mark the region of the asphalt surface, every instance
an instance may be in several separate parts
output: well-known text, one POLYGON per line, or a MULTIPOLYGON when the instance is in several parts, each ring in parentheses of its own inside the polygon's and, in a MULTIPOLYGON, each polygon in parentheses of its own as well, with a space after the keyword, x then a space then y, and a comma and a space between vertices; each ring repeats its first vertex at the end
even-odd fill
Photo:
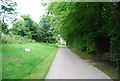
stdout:
POLYGON ((109 77, 105 74, 96 68, 86 61, 82 59, 71 51, 70 49, 65 46, 60 46, 57 53, 55 57, 48 73, 46 77, 46 79, 110 79, 110 77, 109 77))

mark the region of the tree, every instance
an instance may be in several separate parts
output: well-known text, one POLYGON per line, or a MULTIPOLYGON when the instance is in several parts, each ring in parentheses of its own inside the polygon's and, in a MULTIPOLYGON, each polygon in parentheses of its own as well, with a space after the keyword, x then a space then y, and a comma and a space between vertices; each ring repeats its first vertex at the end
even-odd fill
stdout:
POLYGON ((6 34, 8 34, 10 30, 8 29, 8 25, 12 23, 16 20, 15 15, 18 13, 14 11, 17 9, 15 7, 17 6, 16 2, 14 2, 11 0, 1 0, 1 4, 2 3, 0 7, 0 16, 1 18, 0 23, 2 28, 1 28, 3 33, 6 34))
POLYGON ((9 34, 9 30, 10 31, 8 28, 6 23, 2 23, 0 20, 0 27, 1 31, 0 29, 1 33, 8 34, 9 34))
POLYGON ((0 14, 2 23, 6 23, 8 20, 12 22, 15 20, 15 14, 16 16, 17 12, 15 12, 17 4, 18 3, 11 1, 13 0, 1 0, 2 4, 0 7, 1 11, 0 12, 1 16, 0 14))
POLYGON ((28 27, 30 32, 31 32, 31 38, 37 40, 36 35, 37 37, 37 32, 36 32, 38 27, 39 27, 37 23, 34 21, 33 20, 30 16, 31 15, 23 15, 21 16, 25 22, 25 27, 28 27))
POLYGON ((28 27, 25 26, 26 22, 25 24, 25 21, 19 20, 21 21, 18 21, 14 23, 12 28, 11 29, 12 33, 16 35, 19 35, 25 37, 31 38, 31 33, 28 27))
POLYGON ((120 48, 119 44, 120 33, 119 28, 120 30, 119 17, 120 19, 119 10, 119 3, 101 3, 95 2, 97 3, 91 3, 69 2, 51 2, 47 9, 50 16, 51 14, 52 18, 50 20, 51 23, 59 33, 62 37, 63 38, 67 41, 67 45, 71 46, 72 47, 77 48, 83 51, 86 51, 91 54, 97 54, 97 56, 101 58, 106 57, 105 59, 114 62, 116 65, 120 59, 117 58, 120 56, 119 52, 120 54, 119 48, 120 48), (110 53, 107 57, 105 55, 108 53, 106 52, 110 53))
POLYGON ((11 27, 12 32, 16 35, 20 35, 24 37, 26 37, 37 40, 37 31, 36 33, 38 26, 38 24, 34 21, 32 19, 30 16, 31 15, 25 15, 21 16, 23 18, 23 20, 20 20, 14 23, 12 29, 11 27))
POLYGON ((54 43, 55 42, 54 33, 54 28, 51 26, 50 21, 50 16, 46 15, 42 16, 42 17, 39 23, 39 28, 37 29, 37 33, 38 41, 48 42, 46 43, 50 42, 48 43, 54 43))

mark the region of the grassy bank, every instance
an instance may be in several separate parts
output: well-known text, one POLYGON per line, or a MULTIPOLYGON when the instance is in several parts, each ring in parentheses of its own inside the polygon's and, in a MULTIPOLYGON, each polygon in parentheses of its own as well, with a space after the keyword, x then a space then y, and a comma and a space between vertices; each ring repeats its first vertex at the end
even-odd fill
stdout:
POLYGON ((2 61, 3 65, 3 73, 2 78, 5 79, 26 79, 24 78, 28 79, 32 78, 36 79, 45 78, 46 75, 48 71, 54 57, 56 53, 58 46, 53 44, 37 43, 27 43, 25 44, 3 44, 2 47, 2 53, 3 51, 2 55, 3 63, 2 61), (26 52, 25 53, 24 48, 30 48, 33 50, 30 52, 26 52))
POLYGON ((89 54, 85 52, 83 52, 78 49, 69 47, 69 48, 81 58, 87 61, 100 70, 106 74, 112 79, 118 79, 118 72, 114 66, 110 64, 103 61, 101 61, 101 59, 93 55, 89 54))
POLYGON ((112 66, 107 64, 102 65, 100 64, 94 64, 96 65, 92 65, 96 67, 103 72, 113 79, 118 79, 118 71, 116 71, 115 67, 112 66))
POLYGON ((85 60, 96 60, 100 59, 95 56, 90 55, 92 54, 87 54, 87 52, 83 52, 76 48, 74 48, 68 47, 81 58, 85 60))

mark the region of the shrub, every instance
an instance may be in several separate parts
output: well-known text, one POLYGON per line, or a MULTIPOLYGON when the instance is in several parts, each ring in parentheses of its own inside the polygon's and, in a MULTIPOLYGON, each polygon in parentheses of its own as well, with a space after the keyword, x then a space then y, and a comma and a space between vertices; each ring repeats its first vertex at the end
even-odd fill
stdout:
POLYGON ((32 42, 32 40, 24 37, 18 36, 11 36, 3 34, 1 36, 1 43, 5 44, 3 43, 10 43, 8 44, 15 43, 25 43, 30 42, 28 43, 32 42))
POLYGON ((117 65, 117 69, 120 69, 119 65, 120 67, 120 57, 119 59, 120 55, 120 41, 118 37, 116 36, 117 37, 112 37, 111 40, 110 44, 111 43, 110 51, 110 55, 111 61, 117 65))

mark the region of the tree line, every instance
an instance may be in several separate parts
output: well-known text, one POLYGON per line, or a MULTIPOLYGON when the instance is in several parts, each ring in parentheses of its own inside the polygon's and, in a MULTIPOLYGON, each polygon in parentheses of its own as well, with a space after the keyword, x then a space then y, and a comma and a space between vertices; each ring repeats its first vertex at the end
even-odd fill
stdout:
POLYGON ((83 3, 85 2, 80 3, 82 2, 53 2, 51 3, 50 3, 47 9, 48 10, 48 14, 52 16, 51 20, 51 24, 55 27, 56 32, 57 32, 67 41, 67 45, 71 47, 78 48, 79 50, 88 52, 88 54, 92 54, 97 56, 100 58, 104 58, 104 60, 109 61, 113 63, 118 67, 120 64, 120 24, 120 3, 112 2, 108 3, 104 2, 103 3, 99 2, 95 2, 93 3, 89 2, 83 3))
POLYGON ((17 14, 16 10, 17 3, 10 0, 2 0, 1 2, 3 3, 0 8, 1 8, 0 15, 1 13, 1 19, 0 24, 2 28, 1 27, 1 32, 4 34, 8 35, 12 37, 13 36, 19 36, 31 39, 36 41, 39 42, 55 43, 56 41, 56 39, 54 35, 54 29, 50 24, 50 16, 46 15, 48 14, 42 16, 39 22, 40 23, 35 22, 31 17, 30 15, 22 15, 21 18, 23 19, 19 20, 16 18, 12 16, 18 15, 17 14), (13 26, 9 29, 8 27, 10 23, 8 23, 7 20, 8 18, 9 22, 10 20, 12 25, 13 23, 13 26))

